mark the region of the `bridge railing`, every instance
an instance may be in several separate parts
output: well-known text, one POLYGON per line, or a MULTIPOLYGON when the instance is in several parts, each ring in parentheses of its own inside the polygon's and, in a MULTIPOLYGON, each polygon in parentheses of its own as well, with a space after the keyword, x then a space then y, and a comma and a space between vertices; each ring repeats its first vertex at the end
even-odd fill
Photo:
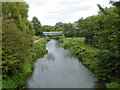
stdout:
POLYGON ((56 31, 52 32, 43 32, 44 35, 62 35, 64 33, 61 31, 56 31))

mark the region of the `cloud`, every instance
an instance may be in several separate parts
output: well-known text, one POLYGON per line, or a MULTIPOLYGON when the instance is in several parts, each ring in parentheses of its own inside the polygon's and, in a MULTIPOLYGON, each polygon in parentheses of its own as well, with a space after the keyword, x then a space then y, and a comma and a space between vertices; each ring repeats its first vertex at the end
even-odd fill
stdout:
POLYGON ((109 4, 109 0, 25 0, 29 5, 30 6, 29 11, 29 18, 27 19, 31 20, 35 16, 39 19, 42 25, 54 25, 58 22, 61 21, 66 23, 71 22, 77 21, 78 19, 82 17, 86 18, 87 16, 96 15, 98 10, 99 10, 97 6, 97 4, 101 4, 100 5, 105 7, 105 6, 109 7, 110 6, 109 4))

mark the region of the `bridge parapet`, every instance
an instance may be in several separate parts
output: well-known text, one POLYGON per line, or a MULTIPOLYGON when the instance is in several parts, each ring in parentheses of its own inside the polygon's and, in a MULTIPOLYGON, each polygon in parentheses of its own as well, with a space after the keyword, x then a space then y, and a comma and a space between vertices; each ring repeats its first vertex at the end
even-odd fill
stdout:
POLYGON ((62 35, 64 33, 61 31, 56 31, 52 32, 43 32, 44 35, 62 35))

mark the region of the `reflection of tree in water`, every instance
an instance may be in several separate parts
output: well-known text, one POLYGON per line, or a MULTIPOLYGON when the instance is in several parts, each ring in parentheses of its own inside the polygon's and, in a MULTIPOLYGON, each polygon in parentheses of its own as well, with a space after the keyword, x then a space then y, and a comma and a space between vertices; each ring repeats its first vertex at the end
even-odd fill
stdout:
POLYGON ((58 43, 57 41, 56 46, 58 48, 62 48, 62 43, 58 43))
POLYGON ((48 66, 47 66, 43 64, 42 66, 41 64, 41 71, 45 71, 43 70, 48 69, 48 66))
POLYGON ((68 52, 69 53, 65 53, 64 56, 66 58, 73 58, 74 57, 72 53, 68 52))
POLYGON ((54 60, 55 59, 53 53, 48 53, 47 56, 47 60, 54 60))

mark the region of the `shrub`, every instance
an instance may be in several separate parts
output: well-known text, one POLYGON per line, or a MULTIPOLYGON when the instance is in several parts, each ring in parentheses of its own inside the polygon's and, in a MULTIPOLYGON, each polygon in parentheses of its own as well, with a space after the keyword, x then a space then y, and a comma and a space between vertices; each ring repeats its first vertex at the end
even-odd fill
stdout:
POLYGON ((107 83, 106 86, 108 88, 119 88, 120 90, 120 84, 116 82, 111 82, 113 83, 107 83))

